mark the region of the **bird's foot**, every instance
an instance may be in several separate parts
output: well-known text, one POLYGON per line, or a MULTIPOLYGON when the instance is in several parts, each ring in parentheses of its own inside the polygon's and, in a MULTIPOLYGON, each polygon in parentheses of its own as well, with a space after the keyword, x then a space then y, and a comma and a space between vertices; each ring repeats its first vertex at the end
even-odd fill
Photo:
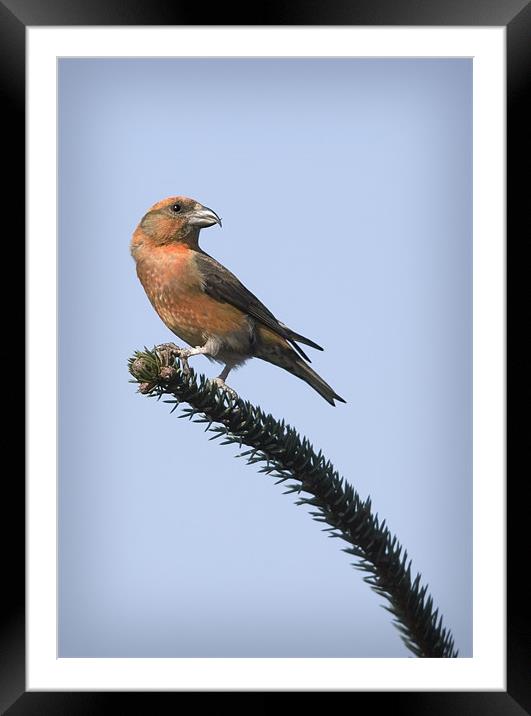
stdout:
POLYGON ((188 359, 192 353, 189 349, 179 347, 173 342, 158 345, 155 350, 162 362, 163 366, 169 366, 174 358, 178 358, 180 361, 182 366, 182 370, 185 375, 189 375, 190 371, 188 359))
POLYGON ((223 379, 219 377, 214 378, 208 381, 213 384, 218 388, 222 390, 230 396, 231 398, 236 399, 239 397, 236 391, 227 385, 223 379))

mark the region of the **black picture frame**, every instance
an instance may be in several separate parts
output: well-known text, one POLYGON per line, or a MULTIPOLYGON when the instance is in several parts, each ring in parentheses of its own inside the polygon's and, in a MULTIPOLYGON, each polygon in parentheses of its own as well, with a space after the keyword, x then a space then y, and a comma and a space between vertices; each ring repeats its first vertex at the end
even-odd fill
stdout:
MULTIPOLYGON (((508 164, 507 205, 508 209, 507 232, 515 245, 528 218, 530 157, 527 139, 531 118, 524 101, 530 97, 531 55, 531 2, 527 0, 462 0, 456 3, 437 0, 340 0, 251 4, 234 6, 224 3, 210 7, 178 1, 151 0, 141 4, 132 0, 91 0, 0 0, 0 67, 3 102, 4 140, 12 151, 8 182, 4 186, 8 207, 20 206, 25 189, 25 27, 31 26, 100 25, 346 25, 505 26, 507 30, 507 156, 508 164)), ((185 694, 181 692, 25 692, 25 490, 23 476, 14 473, 4 480, 4 581, 0 644, 0 712, 15 716, 26 714, 69 714, 124 713, 134 706, 152 714, 178 706, 185 694), (12 521, 5 520, 8 505, 12 521)), ((508 484, 508 537, 507 692, 351 692, 354 707, 369 698, 372 708, 390 709, 393 713, 443 715, 471 714, 515 716, 531 712, 531 664, 529 660, 531 629, 528 618, 529 598, 521 584, 521 565, 528 561, 529 549, 524 491, 525 480, 513 479, 508 484)), ((16 243, 22 246, 22 237, 16 236, 16 243)))

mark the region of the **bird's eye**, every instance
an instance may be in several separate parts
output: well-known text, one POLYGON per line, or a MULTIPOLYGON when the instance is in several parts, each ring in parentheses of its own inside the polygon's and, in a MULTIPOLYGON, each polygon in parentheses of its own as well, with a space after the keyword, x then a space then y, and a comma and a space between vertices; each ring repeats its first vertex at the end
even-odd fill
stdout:
POLYGON ((177 213, 179 213, 181 209, 182 208, 180 204, 176 203, 177 204, 174 204, 170 207, 172 212, 177 213))

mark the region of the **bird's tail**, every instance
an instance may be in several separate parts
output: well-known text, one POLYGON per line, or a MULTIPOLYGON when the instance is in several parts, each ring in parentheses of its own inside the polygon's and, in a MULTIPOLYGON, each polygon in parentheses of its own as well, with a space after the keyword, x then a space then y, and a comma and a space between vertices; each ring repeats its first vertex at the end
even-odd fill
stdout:
POLYGON ((344 399, 336 393, 334 389, 305 362, 297 357, 288 365, 282 365, 285 369, 305 381, 315 390, 328 402, 335 407, 335 400, 346 403, 344 399))
POLYGON ((261 359, 283 368, 306 382, 334 407, 334 399, 344 403, 347 402, 335 392, 333 388, 324 381, 293 349, 285 339, 275 334, 267 328, 261 328, 259 332, 259 341, 255 355, 261 359))
POLYGON ((279 325, 283 328, 285 332, 285 336, 291 343, 298 342, 311 347, 320 351, 323 351, 323 349, 320 345, 296 332, 289 328, 284 324, 279 321, 279 325))

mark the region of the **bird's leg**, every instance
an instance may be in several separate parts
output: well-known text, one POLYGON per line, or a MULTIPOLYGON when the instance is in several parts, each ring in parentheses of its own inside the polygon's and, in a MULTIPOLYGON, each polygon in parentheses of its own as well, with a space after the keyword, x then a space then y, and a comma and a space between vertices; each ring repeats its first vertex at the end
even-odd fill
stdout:
POLYGON ((157 346, 156 351, 165 366, 169 365, 172 358, 176 357, 181 361, 183 373, 187 375, 191 372, 188 363, 188 359, 195 355, 215 355, 215 347, 208 342, 203 346, 197 346, 193 348, 182 348, 173 343, 168 343, 157 346))
POLYGON ((190 371, 188 363, 188 358, 190 355, 190 349, 178 347, 175 343, 168 343, 162 344, 156 347, 156 352, 162 362, 163 366, 169 366, 173 358, 177 357, 181 361, 183 372, 188 375, 190 371))
POLYGON ((218 380, 224 383, 226 380, 233 366, 229 364, 226 364, 219 376, 217 376, 217 380, 218 380))
POLYGON ((203 346, 197 346, 193 348, 185 349, 181 349, 181 354, 178 356, 183 364, 183 371, 185 374, 189 374, 188 358, 197 355, 213 355, 211 346, 208 343, 203 346))
POLYGON ((229 394, 233 399, 238 397, 237 393, 233 389, 226 385, 225 381, 229 374, 233 366, 230 364, 226 364, 220 375, 210 381, 223 390, 229 394))
MULTIPOLYGON (((156 351, 162 361, 164 366, 169 366, 172 358, 176 357, 181 361, 183 373, 187 376, 190 371, 188 363, 189 358, 196 355, 201 355, 216 356, 218 347, 214 341, 207 341, 204 346, 198 346, 191 348, 181 348, 173 343, 168 343, 157 346, 156 351)), ((219 376, 209 381, 224 391, 234 399, 239 398, 235 390, 226 385, 225 381, 234 365, 228 362, 223 369, 219 376)))

